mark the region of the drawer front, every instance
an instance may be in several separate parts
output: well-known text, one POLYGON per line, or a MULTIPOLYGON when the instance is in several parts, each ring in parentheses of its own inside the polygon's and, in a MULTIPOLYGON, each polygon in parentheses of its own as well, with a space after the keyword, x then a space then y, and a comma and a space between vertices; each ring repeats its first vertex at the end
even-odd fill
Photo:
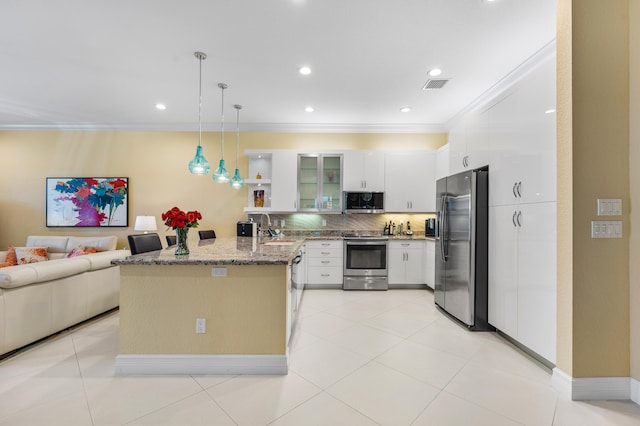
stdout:
POLYGON ((310 257, 308 259, 308 266, 315 267, 338 267, 343 268, 343 257, 326 257, 322 258, 310 257))
POLYGON ((424 249, 425 245, 425 241, 390 241, 390 247, 396 249, 394 248, 413 249, 424 249))
POLYGON ((316 259, 329 258, 338 258, 342 259, 343 255, 343 249, 341 245, 339 248, 308 248, 307 254, 310 260, 316 258, 316 259))
POLYGON ((338 249, 342 250, 343 244, 343 240, 314 240, 312 241, 308 241, 305 243, 309 249, 338 249))
POLYGON ((309 266, 307 270, 307 279, 308 283, 313 284, 343 284, 343 271, 342 267, 319 267, 309 266))

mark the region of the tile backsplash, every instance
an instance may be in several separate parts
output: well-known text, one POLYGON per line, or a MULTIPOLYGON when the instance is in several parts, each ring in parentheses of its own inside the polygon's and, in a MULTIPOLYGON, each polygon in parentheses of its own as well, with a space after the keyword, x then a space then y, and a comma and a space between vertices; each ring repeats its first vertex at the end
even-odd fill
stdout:
MULTIPOLYGON (((284 234, 287 230, 296 231, 319 231, 372 232, 378 231, 382 233, 385 225, 391 221, 398 225, 403 222, 405 231, 408 223, 410 223, 412 231, 416 234, 420 234, 424 235, 425 227, 425 220, 429 218, 434 218, 435 214, 405 214, 401 213, 395 214, 391 213, 379 214, 320 214, 299 213, 295 214, 269 214, 273 228, 281 229, 284 234), (282 220, 284 220, 284 226, 280 225, 282 220)), ((252 214, 247 216, 260 224, 261 214, 252 214)))

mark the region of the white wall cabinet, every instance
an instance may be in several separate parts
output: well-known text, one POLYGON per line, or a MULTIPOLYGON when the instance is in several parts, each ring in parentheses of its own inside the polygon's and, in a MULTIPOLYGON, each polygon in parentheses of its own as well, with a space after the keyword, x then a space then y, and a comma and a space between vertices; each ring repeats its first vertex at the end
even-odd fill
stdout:
POLYGON ((425 285, 425 240, 416 241, 400 240, 399 241, 389 241, 388 266, 388 280, 390 288, 396 287, 405 287, 408 285, 425 285))
POLYGON ((449 144, 443 146, 436 151, 435 170, 435 179, 436 181, 442 178, 449 176, 449 163, 450 159, 449 152, 449 144))
POLYGON ((343 154, 298 154, 298 172, 297 203, 298 211, 303 212, 311 212, 338 213, 342 212, 342 181, 343 175, 342 166, 343 154))
POLYGON ((518 202, 527 203, 556 201, 556 117, 554 113, 544 113, 555 108, 555 61, 551 59, 532 71, 525 81, 513 88, 508 95, 504 97, 489 109, 490 138, 495 150, 495 156, 490 167, 490 205, 506 205, 518 202))
POLYGON ((272 155, 272 173, 271 210, 279 212, 293 212, 297 210, 297 201, 296 197, 297 185, 297 153, 294 151, 284 150, 282 151, 274 151, 272 155))
POLYGON ((489 170, 489 323, 551 362, 555 362, 556 349, 556 160, 555 115, 544 112, 555 108, 555 55, 543 61, 489 108, 489 137, 495 148, 489 170))
POLYGON ((409 152, 389 152, 385 154, 385 212, 435 212, 435 151, 411 151, 409 152))
POLYGON ((490 163, 493 148, 489 133, 489 114, 487 108, 483 108, 469 113, 452 126, 449 132, 449 174, 455 174, 463 171, 475 169, 486 166, 490 163))
POLYGON ((384 173, 384 168, 385 160, 383 151, 365 151, 353 150, 344 152, 343 183, 343 190, 349 191, 383 192, 385 188, 384 173))
POLYGON ((342 288, 343 282, 343 240, 314 240, 306 242, 306 254, 307 260, 306 267, 307 271, 306 284, 306 288, 342 288))
POLYGON ((248 158, 248 174, 245 180, 247 191, 247 206, 244 211, 251 213, 270 212, 296 212, 297 170, 297 152, 287 150, 277 151, 252 151, 246 150, 245 154, 248 158), (255 190, 264 190, 264 205, 258 208, 254 203, 254 194, 255 190))
POLYGON ((435 240, 426 239, 425 242, 425 278, 424 280, 429 288, 434 289, 435 285, 435 240))
POLYGON ((556 202, 489 207, 490 233, 489 240, 489 323, 550 361, 555 363, 556 309, 556 229, 555 224, 556 202))

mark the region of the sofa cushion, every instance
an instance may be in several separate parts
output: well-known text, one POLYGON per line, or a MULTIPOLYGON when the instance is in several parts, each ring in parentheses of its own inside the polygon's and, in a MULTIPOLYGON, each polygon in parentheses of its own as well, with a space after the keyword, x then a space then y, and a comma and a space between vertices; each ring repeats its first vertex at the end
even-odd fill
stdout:
POLYGON ((37 281, 37 274, 35 270, 28 266, 19 265, 5 268, 0 270, 0 288, 8 289, 30 284, 37 281))
POLYGON ((90 269, 90 262, 80 257, 81 258, 52 260, 48 262, 28 265, 36 271, 37 279, 39 282, 48 281, 69 276, 87 271, 90 269))
POLYGON ((15 247, 15 251, 17 259, 17 262, 19 265, 43 262, 48 260, 47 251, 47 247, 15 247))
POLYGON ((68 252, 67 247, 69 237, 63 236, 28 236, 26 244, 27 247, 46 247, 49 253, 64 253, 68 252))
POLYGON ((107 236, 105 237, 69 237, 65 251, 69 252, 73 249, 81 245, 87 247, 95 247, 98 252, 106 251, 115 250, 117 245, 117 236, 107 236))
POLYGON ((126 257, 132 253, 128 250, 113 250, 115 251, 104 252, 100 252, 81 257, 90 261, 91 265, 91 270, 95 270, 107 268, 112 267, 111 260, 126 257))

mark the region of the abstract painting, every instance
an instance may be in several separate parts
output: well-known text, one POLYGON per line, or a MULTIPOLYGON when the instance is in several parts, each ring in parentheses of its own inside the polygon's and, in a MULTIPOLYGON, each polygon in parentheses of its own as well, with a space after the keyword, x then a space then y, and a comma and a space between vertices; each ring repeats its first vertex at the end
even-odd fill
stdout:
POLYGON ((124 177, 101 178, 89 177, 70 177, 66 178, 46 178, 46 227, 128 227, 128 178, 124 177))

